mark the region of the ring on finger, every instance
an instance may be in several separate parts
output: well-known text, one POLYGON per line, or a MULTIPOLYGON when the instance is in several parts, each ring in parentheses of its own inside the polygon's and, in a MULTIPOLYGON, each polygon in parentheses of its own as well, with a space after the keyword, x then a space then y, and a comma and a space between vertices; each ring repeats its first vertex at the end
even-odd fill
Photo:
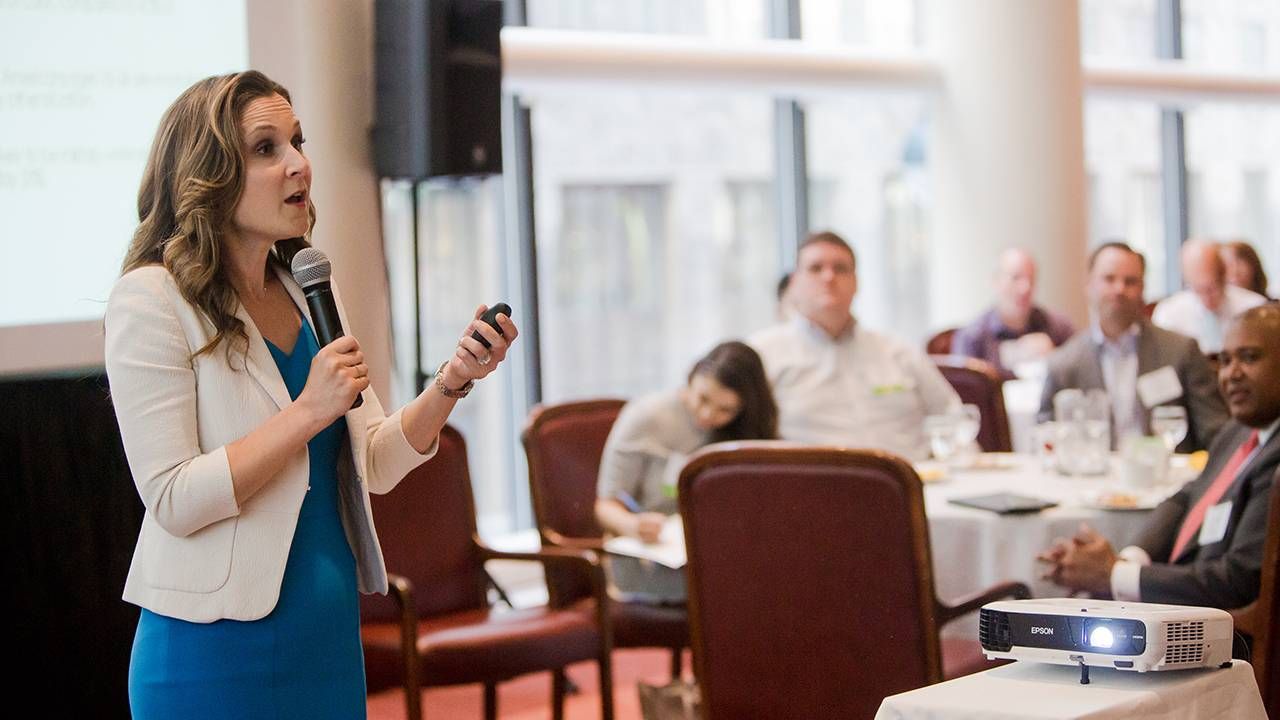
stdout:
POLYGON ((483 357, 477 359, 479 365, 483 366, 487 366, 492 360, 492 353, 486 353, 483 357))

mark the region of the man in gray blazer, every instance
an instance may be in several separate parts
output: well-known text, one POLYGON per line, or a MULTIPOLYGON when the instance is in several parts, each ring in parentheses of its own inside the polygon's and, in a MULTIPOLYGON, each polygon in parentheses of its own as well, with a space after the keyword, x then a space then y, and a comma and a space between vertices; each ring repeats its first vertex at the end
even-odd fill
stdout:
POLYGON ((1117 442, 1129 434, 1150 435, 1150 408, 1173 402, 1186 408, 1189 432, 1177 450, 1185 452, 1206 448, 1228 418, 1209 363, 1193 339, 1152 325, 1143 315, 1143 275, 1146 263, 1142 255, 1123 243, 1105 243, 1090 253, 1087 292, 1093 318, 1090 328, 1075 335, 1050 356, 1039 416, 1040 422, 1053 419, 1053 396, 1063 388, 1106 389, 1111 400, 1113 437, 1117 442))
POLYGON ((1280 462, 1280 321, 1280 306, 1268 305, 1246 311, 1234 320, 1226 332, 1219 382, 1233 418, 1212 442, 1208 463, 1200 476, 1156 508, 1134 544, 1117 553, 1106 539, 1084 526, 1074 539, 1060 541, 1038 558, 1051 566, 1045 576, 1070 590, 1112 596, 1120 600, 1196 605, 1232 609, 1250 604, 1258 596, 1271 490, 1280 462))

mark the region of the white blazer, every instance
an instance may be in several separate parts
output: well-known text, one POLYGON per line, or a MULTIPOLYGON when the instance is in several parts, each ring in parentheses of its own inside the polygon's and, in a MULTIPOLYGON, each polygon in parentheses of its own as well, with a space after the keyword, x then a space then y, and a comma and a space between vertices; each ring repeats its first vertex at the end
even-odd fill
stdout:
MULTIPOLYGON (((309 480, 309 456, 305 448, 291 458, 281 472, 241 506, 235 498, 225 446, 249 433, 292 401, 261 334, 242 305, 236 311, 248 335, 248 354, 232 351, 230 365, 222 346, 193 360, 191 355, 211 339, 215 330, 203 313, 183 299, 169 271, 157 265, 133 270, 117 280, 105 314, 106 369, 128 463, 146 511, 124 590, 124 599, 160 614, 195 622, 211 622, 223 618, 251 620, 267 616, 276 605, 295 528, 309 480)), ((403 433, 400 410, 387 417, 371 387, 363 392, 364 405, 345 414, 350 441, 341 454, 338 471, 341 519, 357 565, 360 591, 386 593, 387 576, 370 509, 369 492, 387 493, 411 470, 435 453, 436 443, 423 455, 414 450, 403 433)), ((310 317, 302 291, 285 271, 275 268, 296 306, 310 317)), ((344 327, 350 327, 340 301, 337 308, 344 327)))

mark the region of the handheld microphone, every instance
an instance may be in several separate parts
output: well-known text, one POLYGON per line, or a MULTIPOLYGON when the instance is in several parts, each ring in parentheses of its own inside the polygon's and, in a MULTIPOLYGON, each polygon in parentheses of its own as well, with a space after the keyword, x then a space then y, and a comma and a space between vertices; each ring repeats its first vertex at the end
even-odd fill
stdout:
MULTIPOLYGON (((321 251, 309 247, 301 250, 294 256, 291 265, 292 275, 301 288, 307 301, 318 342, 321 347, 326 346, 344 334, 330 283, 332 269, 330 261, 321 251)), ((362 396, 357 393, 352 409, 362 406, 362 396)))
MULTIPOLYGON (((510 318, 512 312, 510 306, 505 303, 500 302, 489 308, 480 318, 491 327, 501 336, 505 338, 505 335, 502 330, 496 319, 497 314, 502 314, 510 318)), ((489 349, 492 345, 477 331, 473 331, 472 338, 481 343, 485 349, 489 349)))

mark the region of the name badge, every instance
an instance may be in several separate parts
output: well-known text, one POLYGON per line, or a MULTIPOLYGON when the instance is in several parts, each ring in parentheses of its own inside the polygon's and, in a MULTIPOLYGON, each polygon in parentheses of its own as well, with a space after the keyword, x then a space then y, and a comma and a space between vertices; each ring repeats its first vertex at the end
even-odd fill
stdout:
POLYGON ((1233 505, 1232 501, 1226 501, 1213 506, 1207 511, 1198 536, 1198 545, 1204 546, 1220 542, 1225 536, 1233 505))
POLYGON ((1144 406, 1149 409, 1161 404, 1174 400, 1182 396, 1183 390, 1176 372, 1170 365, 1158 369, 1142 375, 1137 378, 1136 386, 1139 397, 1144 406))

